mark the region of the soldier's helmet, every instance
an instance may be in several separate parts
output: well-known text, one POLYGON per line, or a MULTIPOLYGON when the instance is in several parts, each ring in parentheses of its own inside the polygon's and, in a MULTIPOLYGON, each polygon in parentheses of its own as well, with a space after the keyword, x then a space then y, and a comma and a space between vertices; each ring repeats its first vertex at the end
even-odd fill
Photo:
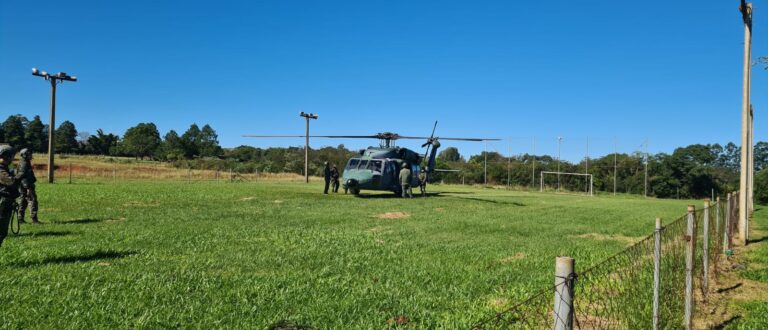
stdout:
POLYGON ((408 166, 408 164, 407 163, 403 163, 402 166, 402 168, 407 168, 408 166))
POLYGON ((4 158, 9 160, 14 158, 15 153, 15 149, 12 147, 8 145, 0 145, 0 158, 4 158))
POLYGON ((32 152, 27 148, 25 148, 20 151, 20 156, 23 158, 28 159, 32 154, 32 152))

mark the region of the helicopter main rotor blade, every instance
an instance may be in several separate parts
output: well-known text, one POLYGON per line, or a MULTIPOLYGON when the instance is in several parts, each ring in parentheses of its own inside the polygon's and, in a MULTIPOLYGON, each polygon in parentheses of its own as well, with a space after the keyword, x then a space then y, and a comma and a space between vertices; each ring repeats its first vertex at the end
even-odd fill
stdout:
MULTIPOLYGON (((308 136, 303 135, 243 135, 243 137, 256 138, 304 138, 308 136)), ((310 135, 309 138, 378 138, 375 135, 371 136, 336 136, 314 135, 310 135)))
POLYGON ((428 137, 406 136, 398 136, 399 139, 426 139, 445 140, 468 141, 482 142, 483 141, 501 141, 501 139, 493 138, 462 138, 440 137, 428 137))

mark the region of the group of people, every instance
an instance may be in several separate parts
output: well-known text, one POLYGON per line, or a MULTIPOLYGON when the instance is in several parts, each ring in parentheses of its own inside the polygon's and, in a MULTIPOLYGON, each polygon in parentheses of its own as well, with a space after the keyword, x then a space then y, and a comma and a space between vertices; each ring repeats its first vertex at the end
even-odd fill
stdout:
POLYGON ((16 152, 14 148, 2 144, 0 147, 0 247, 7 236, 11 218, 16 206, 16 198, 22 197, 19 205, 18 216, 19 222, 24 222, 24 216, 27 206, 30 205, 31 220, 33 224, 40 224, 37 213, 38 209, 38 203, 35 188, 35 184, 36 180, 31 162, 32 158, 32 152, 28 149, 22 149, 20 152, 20 161, 18 166, 15 171, 11 170, 9 166, 15 157, 16 152))
POLYGON ((332 193, 338 193, 339 185, 339 172, 336 165, 330 166, 329 162, 325 161, 324 164, 324 177, 325 183, 324 190, 324 194, 328 194, 329 186, 331 186, 332 193))
MULTIPOLYGON (((411 183, 411 171, 407 163, 403 163, 402 168, 399 174, 399 179, 401 187, 401 198, 413 198, 411 183)), ((426 194, 427 174, 426 170, 423 167, 418 174, 420 191, 422 196, 426 194)))

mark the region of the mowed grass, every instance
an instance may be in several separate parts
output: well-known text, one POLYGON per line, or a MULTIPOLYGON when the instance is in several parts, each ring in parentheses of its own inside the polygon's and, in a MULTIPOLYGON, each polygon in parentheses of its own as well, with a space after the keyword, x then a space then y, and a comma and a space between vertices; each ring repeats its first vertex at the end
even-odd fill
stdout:
POLYGON ((22 226, 22 236, 10 236, 0 250, 0 301, 3 307, 0 328, 127 328, 200 327, 266 328, 281 321, 318 328, 384 328, 401 325, 410 328, 468 328, 476 322, 519 301, 535 291, 553 283, 554 257, 565 254, 576 258, 578 271, 598 262, 652 232, 656 215, 670 221, 684 213, 687 201, 646 199, 639 197, 592 197, 532 193, 450 186, 430 186, 438 195, 428 198, 400 199, 389 193, 366 193, 361 197, 341 194, 323 195, 321 185, 275 182, 241 183, 111 182, 97 183, 38 185, 43 226, 22 226))

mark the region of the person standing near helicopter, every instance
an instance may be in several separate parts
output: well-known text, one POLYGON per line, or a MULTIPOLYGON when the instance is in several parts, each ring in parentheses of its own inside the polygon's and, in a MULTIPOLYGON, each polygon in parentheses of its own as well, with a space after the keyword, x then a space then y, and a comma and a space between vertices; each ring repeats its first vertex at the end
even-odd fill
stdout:
POLYGON ((324 163, 324 183, 325 181, 324 190, 324 194, 328 194, 329 184, 330 186, 331 174, 331 170, 328 162, 326 160, 324 163))
POLYGON ((15 155, 15 150, 11 147, 3 144, 0 148, 0 247, 8 234, 8 230, 15 201, 19 196, 18 180, 11 174, 8 167, 15 155))
POLYGON ((408 166, 408 165, 405 161, 402 165, 402 168, 399 174, 399 179, 401 186, 402 197, 405 198, 407 194, 408 198, 413 198, 410 185, 411 177, 411 171, 408 166))
POLYGON ((423 196, 426 194, 427 176, 426 171, 423 167, 418 175, 419 179, 419 183, 421 195, 423 196))
POLYGON ((38 202, 35 187, 36 179, 31 162, 32 158, 32 152, 26 148, 20 151, 20 157, 21 159, 15 176, 20 182, 20 190, 21 198, 18 217, 20 222, 24 222, 24 217, 27 206, 30 205, 30 213, 32 224, 40 224, 38 217, 38 202))
POLYGON ((339 185, 339 172, 336 165, 333 165, 331 171, 331 184, 332 192, 334 193, 338 193, 339 185))

